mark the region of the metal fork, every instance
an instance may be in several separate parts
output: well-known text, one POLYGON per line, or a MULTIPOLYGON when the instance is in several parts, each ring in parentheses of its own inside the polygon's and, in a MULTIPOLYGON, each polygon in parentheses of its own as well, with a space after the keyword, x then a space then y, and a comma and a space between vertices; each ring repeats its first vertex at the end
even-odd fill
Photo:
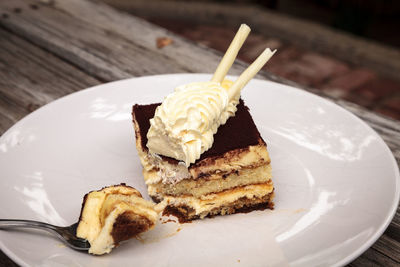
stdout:
POLYGON ((30 228, 41 229, 46 231, 56 236, 62 240, 66 245, 75 250, 86 251, 90 248, 90 244, 87 240, 80 238, 76 237, 76 229, 79 223, 76 223, 66 227, 62 227, 53 225, 46 223, 36 221, 28 220, 18 220, 4 219, 0 219, 0 230, 8 229, 21 228, 30 228))

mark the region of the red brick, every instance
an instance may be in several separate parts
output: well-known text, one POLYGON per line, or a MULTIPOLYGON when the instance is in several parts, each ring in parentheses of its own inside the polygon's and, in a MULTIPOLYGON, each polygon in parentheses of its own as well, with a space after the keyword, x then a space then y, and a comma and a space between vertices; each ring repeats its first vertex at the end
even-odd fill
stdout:
POLYGON ((392 118, 398 120, 400 120, 400 112, 399 112, 391 109, 380 107, 376 109, 373 110, 376 112, 380 113, 384 115, 392 118))
MULTIPOLYGON (((236 33, 236 29, 225 27, 214 26, 206 25, 200 25, 195 28, 195 30, 200 31, 203 33, 204 37, 209 36, 215 37, 216 36, 220 38, 218 39, 224 39, 228 44, 232 40, 236 33)), ((188 28, 187 32, 189 32, 193 31, 193 29, 188 28)))
POLYGON ((337 89, 331 89, 329 90, 323 90, 326 94, 334 98, 346 98, 348 96, 349 92, 343 90, 337 89))
POLYGON ((348 91, 352 91, 366 84, 372 80, 376 77, 375 73, 369 70, 363 69, 355 69, 345 73, 342 75, 331 80, 325 85, 323 87, 325 90, 336 89, 348 91))
POLYGON ((396 92, 400 92, 400 82, 396 82, 392 80, 381 78, 376 78, 365 84, 356 90, 354 92, 372 101, 377 101, 383 98, 387 97, 396 92))
POLYGON ((391 109, 397 112, 400 112, 400 95, 397 95, 390 97, 381 102, 381 106, 391 109))
POLYGON ((382 97, 379 92, 375 91, 376 90, 371 90, 365 87, 362 87, 355 90, 354 93, 361 97, 369 100, 370 101, 377 101, 382 97))
POLYGON ((342 92, 344 92, 346 93, 344 97, 343 98, 351 102, 358 104, 367 108, 371 108, 375 106, 376 106, 376 101, 373 101, 367 98, 366 98, 359 94, 342 90, 342 92))
MULTIPOLYGON (((348 65, 342 62, 331 57, 321 55, 313 53, 306 53, 301 57, 301 61, 307 64, 318 72, 318 77, 317 81, 321 82, 327 79, 328 77, 331 78, 339 76, 349 71, 348 65)), ((314 86, 321 85, 319 84, 314 84, 314 86)))
POLYGON ((284 46, 279 49, 269 61, 267 64, 267 70, 271 71, 273 73, 278 73, 285 72, 286 74, 286 71, 280 69, 285 69, 286 64, 291 64, 296 61, 300 58, 303 52, 303 51, 295 47, 291 46, 284 46))
POLYGON ((184 37, 196 42, 198 42, 213 48, 222 52, 226 51, 229 45, 235 34, 235 30, 227 28, 214 26, 201 25, 191 28, 189 28, 181 32, 184 37))
POLYGON ((280 49, 276 52, 276 54, 271 58, 271 62, 272 60, 276 60, 281 63, 296 60, 301 57, 302 54, 304 53, 303 50, 299 49, 298 47, 292 46, 287 46, 280 49))
MULTIPOLYGON (((271 72, 284 77, 303 84, 316 87, 321 87, 325 80, 331 77, 339 76, 348 71, 349 67, 344 63, 329 57, 312 53, 303 53, 295 60, 290 60, 283 62, 274 56, 268 64, 269 68, 267 67, 271 72)), ((277 57, 279 54, 278 50, 277 57)))
POLYGON ((300 84, 309 86, 313 84, 318 79, 318 71, 315 69, 299 61, 294 61, 292 62, 286 62, 285 64, 275 65, 271 64, 267 64, 266 69, 272 73, 290 80, 300 83, 300 84))
POLYGON ((246 50, 247 50, 248 47, 252 47, 252 46, 256 45, 265 41, 265 37, 259 34, 258 34, 251 32, 248 36, 243 46, 243 49, 246 50))
POLYGON ((264 48, 269 48, 272 50, 281 48, 283 44, 277 39, 272 38, 268 39, 263 38, 259 38, 258 42, 248 43, 246 42, 240 52, 239 55, 240 58, 248 62, 252 62, 266 49, 264 48))

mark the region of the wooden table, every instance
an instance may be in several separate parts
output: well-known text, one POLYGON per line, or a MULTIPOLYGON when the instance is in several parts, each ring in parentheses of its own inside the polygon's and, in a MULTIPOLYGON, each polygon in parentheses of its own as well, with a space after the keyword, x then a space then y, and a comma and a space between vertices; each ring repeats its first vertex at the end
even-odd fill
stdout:
MULTIPOLYGON (((0 8, 0 135, 20 119, 37 108, 60 97, 91 86, 111 81, 132 77, 156 74, 191 72, 209 72, 214 70, 222 55, 213 50, 188 41, 165 30, 148 23, 143 20, 115 10, 101 3, 82 0, 35 0, 26 1, 20 0, 1 0, 0 8), (167 37, 173 39, 173 44, 160 48, 156 47, 156 38, 167 37)), ((350 264, 352 266, 366 266, 371 265, 392 266, 400 264, 400 215, 398 209, 394 219, 383 235, 371 248, 350 264)), ((398 163, 400 162, 400 123, 371 112, 354 104, 331 98, 337 104, 349 110, 361 118, 379 133, 391 149, 398 163)), ((263 72, 257 77, 300 87, 297 84, 263 72)), ((7 256, 0 253, 0 265, 16 266, 7 256)), ((231 71, 232 74, 239 74, 247 64, 236 62, 231 71)), ((302 88, 320 95, 318 91, 308 88, 302 88)))

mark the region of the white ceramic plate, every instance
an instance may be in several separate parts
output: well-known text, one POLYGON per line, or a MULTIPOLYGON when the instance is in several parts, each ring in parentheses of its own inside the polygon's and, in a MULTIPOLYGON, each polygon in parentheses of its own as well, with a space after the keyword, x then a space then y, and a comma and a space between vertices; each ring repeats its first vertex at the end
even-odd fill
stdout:
MULTIPOLYGON (((298 89, 266 81, 252 80, 242 94, 263 137, 267 141, 272 161, 273 175, 276 191, 276 209, 213 218, 182 225, 172 223, 160 224, 155 231, 143 236, 142 242, 134 240, 125 243, 108 255, 97 257, 67 249, 55 238, 33 232, 0 231, 0 248, 19 264, 49 266, 63 265, 76 266, 241 266, 291 265, 295 266, 338 265, 346 264, 358 256, 376 241, 391 221, 399 200, 399 169, 389 149, 379 136, 361 120, 333 103, 298 89)), ((107 185, 124 182, 135 187, 147 197, 134 142, 134 134, 131 122, 131 106, 135 103, 151 103, 160 101, 178 85, 194 81, 206 81, 212 76, 203 74, 179 74, 137 78, 105 84, 64 97, 35 111, 8 130, 0 139, 0 218, 34 219, 60 225, 68 225, 77 221, 83 194, 107 185)))

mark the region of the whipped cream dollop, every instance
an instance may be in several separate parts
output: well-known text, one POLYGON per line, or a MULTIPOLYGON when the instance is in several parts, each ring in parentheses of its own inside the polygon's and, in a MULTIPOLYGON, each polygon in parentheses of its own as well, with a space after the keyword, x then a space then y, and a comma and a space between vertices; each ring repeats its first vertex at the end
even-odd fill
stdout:
POLYGON ((150 120, 150 128, 147 134, 148 141, 147 146, 150 153, 157 154, 173 158, 182 161, 188 166, 200 158, 201 154, 212 146, 214 140, 213 136, 217 131, 219 126, 225 124, 229 117, 234 115, 236 111, 236 107, 239 101, 240 93, 229 100, 228 91, 234 82, 225 79, 222 83, 208 81, 191 83, 177 87, 173 93, 167 96, 161 105, 156 108, 154 118, 150 120))

